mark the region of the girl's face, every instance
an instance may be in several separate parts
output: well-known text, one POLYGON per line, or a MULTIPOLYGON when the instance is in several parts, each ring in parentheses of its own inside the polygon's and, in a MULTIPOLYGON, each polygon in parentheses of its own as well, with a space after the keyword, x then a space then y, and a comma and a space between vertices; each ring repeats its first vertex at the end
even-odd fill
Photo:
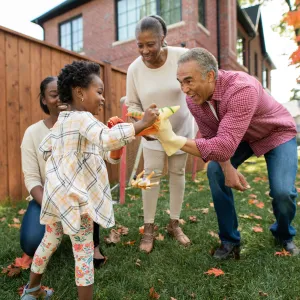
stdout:
POLYGON ((48 84, 45 90, 43 100, 43 104, 45 104, 48 108, 51 116, 58 116, 60 112, 66 109, 66 106, 61 106, 62 102, 61 104, 58 94, 57 87, 57 80, 53 80, 52 82, 48 83, 48 84))
POLYGON ((102 81, 99 76, 95 75, 93 75, 92 80, 88 87, 86 89, 82 89, 82 96, 83 101, 81 101, 82 109, 91 113, 94 115, 98 115, 99 111, 102 110, 103 105, 104 107, 105 100, 103 96, 104 92, 104 85, 102 81))
POLYGON ((148 30, 149 31, 144 31, 139 33, 137 37, 137 44, 139 52, 145 62, 152 64, 156 62, 160 55, 164 38, 162 38, 158 36, 154 33, 152 31, 148 30))

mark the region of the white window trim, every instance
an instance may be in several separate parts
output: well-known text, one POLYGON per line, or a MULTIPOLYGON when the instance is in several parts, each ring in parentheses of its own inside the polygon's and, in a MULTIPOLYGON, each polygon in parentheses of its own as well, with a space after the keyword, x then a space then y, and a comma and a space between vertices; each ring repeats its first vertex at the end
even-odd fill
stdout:
MULTIPOLYGON (((112 47, 120 45, 127 43, 129 43, 136 40, 134 39, 136 38, 131 38, 129 39, 120 41, 116 41, 112 43, 112 47)), ((173 24, 168 25, 167 28, 169 30, 183 26, 186 24, 185 21, 181 21, 173 24)))
POLYGON ((198 22, 197 24, 200 29, 204 31, 204 33, 208 36, 210 36, 210 31, 204 26, 200 23, 198 22))

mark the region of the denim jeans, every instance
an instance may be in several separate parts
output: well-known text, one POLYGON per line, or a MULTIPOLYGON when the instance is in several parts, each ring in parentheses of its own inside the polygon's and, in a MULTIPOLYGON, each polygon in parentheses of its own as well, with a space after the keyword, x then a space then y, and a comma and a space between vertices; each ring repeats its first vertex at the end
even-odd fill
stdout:
MULTIPOLYGON (((40 217, 41 207, 34 199, 29 202, 29 204, 23 218, 20 233, 20 244, 23 251, 29 256, 33 256, 44 236, 45 230, 45 225, 40 225, 40 217)), ((94 231, 93 235, 94 243, 94 247, 98 246, 100 238, 99 233, 99 225, 94 222, 94 231)))
MULTIPOLYGON (((290 224, 295 216, 296 210, 296 205, 295 200, 297 196, 297 192, 295 188, 295 182, 298 164, 297 145, 295 137, 289 141, 271 150, 264 155, 267 166, 270 189, 270 195, 272 199, 273 210, 276 220, 275 224, 271 225, 270 229, 274 237, 283 242, 291 241, 297 232, 290 224)), ((238 222, 234 204, 234 198, 231 188, 225 186, 225 179, 221 168, 218 162, 210 161, 207 172, 214 205, 217 216, 219 228, 219 237, 223 243, 240 244, 240 233, 238 230, 238 222)), ((232 165, 236 168, 254 154, 248 143, 242 142, 237 149, 231 160, 232 165)))

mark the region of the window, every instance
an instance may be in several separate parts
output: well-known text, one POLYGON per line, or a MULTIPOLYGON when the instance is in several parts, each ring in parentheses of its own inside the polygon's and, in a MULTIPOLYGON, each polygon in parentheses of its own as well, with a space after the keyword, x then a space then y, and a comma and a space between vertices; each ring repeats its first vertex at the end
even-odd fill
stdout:
POLYGON ((207 0, 198 0, 198 22, 200 23, 204 26, 206 26, 206 22, 205 7, 205 1, 207 0))
POLYGON ((269 78, 268 80, 269 73, 268 75, 269 70, 264 66, 263 68, 264 68, 262 75, 263 86, 264 88, 268 88, 269 86, 269 78))
POLYGON ((258 76, 258 57, 257 53, 255 53, 254 58, 254 74, 257 78, 258 76))
POLYGON ((134 38, 135 34, 135 28, 138 21, 145 16, 155 14, 159 15, 166 21, 167 25, 175 23, 181 21, 181 0, 117 0, 117 6, 116 4, 117 14, 117 40, 123 41, 127 39, 134 38))
POLYGON ((71 50, 77 52, 82 52, 83 50, 83 27, 82 16, 81 16, 74 18, 60 24, 59 26, 60 42, 60 46, 66 49, 71 50))
POLYGON ((237 59, 237 60, 240 65, 246 66, 245 43, 245 38, 239 33, 238 33, 236 45, 237 59))

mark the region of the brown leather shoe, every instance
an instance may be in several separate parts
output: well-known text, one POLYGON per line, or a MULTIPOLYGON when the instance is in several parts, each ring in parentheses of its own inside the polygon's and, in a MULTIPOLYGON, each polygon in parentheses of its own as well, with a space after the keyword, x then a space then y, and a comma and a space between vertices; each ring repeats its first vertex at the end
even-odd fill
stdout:
POLYGON ((179 226, 179 221, 174 219, 171 219, 167 227, 167 229, 168 233, 172 236, 181 244, 186 247, 187 246, 189 246, 191 242, 189 238, 184 234, 182 230, 179 226))
POLYGON ((141 251, 145 251, 143 252, 149 253, 152 251, 154 244, 154 224, 152 223, 145 223, 144 226, 144 233, 139 246, 140 250, 141 251))

